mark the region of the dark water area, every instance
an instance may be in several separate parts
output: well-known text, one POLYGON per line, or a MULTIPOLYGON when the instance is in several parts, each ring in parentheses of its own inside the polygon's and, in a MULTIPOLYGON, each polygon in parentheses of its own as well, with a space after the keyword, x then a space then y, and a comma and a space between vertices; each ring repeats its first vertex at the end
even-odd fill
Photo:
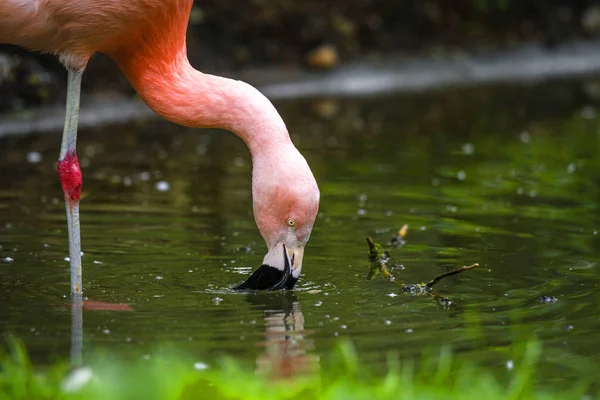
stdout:
MULTIPOLYGON (((303 275, 293 292, 235 293, 230 288, 244 280, 261 262, 266 248, 252 218, 249 152, 233 134, 211 130, 196 131, 153 120, 80 131, 79 150, 84 179, 81 213, 85 296, 96 301, 129 304, 134 311, 83 311, 83 359, 102 348, 141 358, 166 341, 209 363, 224 354, 256 367, 290 361, 298 370, 312 368, 327 356, 341 336, 352 340, 364 365, 383 369, 389 351, 413 360, 447 345, 460 357, 491 367, 501 376, 508 376, 517 362, 515 356, 523 341, 536 337, 543 345, 540 376, 543 382, 566 386, 576 377, 594 372, 600 365, 600 208, 600 131, 591 82, 562 82, 533 86, 492 87, 344 101, 326 100, 286 101, 277 104, 299 149, 305 154, 321 186, 321 211, 305 253, 303 275), (408 296, 385 279, 365 280, 368 270, 366 234, 384 244, 404 223, 410 226, 405 247, 390 251, 397 281, 420 283, 451 269, 478 262, 482 267, 441 281, 435 290, 453 302, 447 309, 428 296, 408 296), (540 302, 541 296, 556 297, 556 301, 540 302)), ((71 311, 64 305, 69 302, 68 249, 62 192, 54 169, 61 137, 58 133, 0 138, 0 335, 22 337, 37 364, 68 358, 71 338, 71 311)))

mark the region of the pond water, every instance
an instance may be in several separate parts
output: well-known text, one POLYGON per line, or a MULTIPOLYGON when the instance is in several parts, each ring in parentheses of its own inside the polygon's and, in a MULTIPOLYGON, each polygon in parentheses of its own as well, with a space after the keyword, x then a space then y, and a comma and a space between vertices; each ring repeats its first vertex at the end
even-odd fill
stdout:
MULTIPOLYGON (((104 348, 141 358, 161 343, 170 342, 208 363, 226 354, 259 369, 269 364, 299 371, 315 368, 341 337, 351 338, 364 365, 384 368, 390 350, 405 358, 415 358, 449 344, 457 355, 494 368, 500 376, 510 375, 518 344, 534 336, 542 342, 542 381, 560 384, 600 367, 600 264, 600 127, 595 110, 599 103, 591 82, 561 82, 534 86, 491 87, 355 100, 309 100, 277 103, 296 143, 308 160, 321 186, 321 211, 305 253, 303 275, 294 291, 242 294, 229 289, 244 280, 261 262, 266 248, 252 219, 249 153, 236 136, 219 131, 184 129, 156 119, 80 131, 79 150, 84 177, 84 194, 81 209, 85 296, 96 301, 129 304, 133 311, 83 311, 83 359, 104 348), (440 281, 435 290, 453 303, 443 308, 429 296, 409 296, 383 278, 366 281, 368 269, 366 235, 384 244, 404 223, 410 226, 405 247, 390 251, 397 280, 417 284, 454 268, 478 262, 482 267, 440 281), (555 297, 557 301, 541 302, 541 296, 555 297)), ((0 334, 21 337, 38 364, 69 358, 71 332, 69 303, 68 248, 62 194, 54 167, 61 133, 0 138, 0 334)))

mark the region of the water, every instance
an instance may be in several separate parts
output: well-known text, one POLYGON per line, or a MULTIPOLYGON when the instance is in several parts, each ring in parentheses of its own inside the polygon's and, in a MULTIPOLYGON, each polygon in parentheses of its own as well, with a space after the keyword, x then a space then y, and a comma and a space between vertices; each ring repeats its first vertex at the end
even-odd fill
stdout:
MULTIPOLYGON (((200 363, 209 363, 226 354, 258 369, 277 364, 284 375, 314 369, 342 336, 352 339, 364 364, 383 369, 389 350, 411 359, 449 344, 458 356, 489 366, 505 377, 517 363, 517 344, 534 336, 543 342, 542 381, 565 385, 573 378, 597 369, 600 363, 597 344, 600 340, 600 210, 600 134, 595 101, 589 83, 571 82, 529 87, 497 87, 447 91, 423 95, 381 97, 357 101, 291 101, 278 104, 297 145, 306 156, 321 186, 321 210, 305 255, 303 276, 293 292, 242 294, 229 290, 259 265, 266 249, 252 219, 249 154, 240 139, 220 131, 195 131, 152 120, 81 131, 79 145, 84 181, 82 225, 85 296, 97 301, 129 304, 134 311, 83 311, 83 359, 103 347, 144 358, 160 343, 173 342, 200 363), (453 302, 445 309, 428 296, 408 296, 383 278, 367 281, 366 234, 383 244, 404 224, 410 225, 406 246, 391 253, 397 279, 409 283, 423 282, 451 269, 478 262, 482 267, 441 281, 435 290, 453 302), (541 303, 541 296, 556 296, 557 302, 541 303)), ((66 229, 61 189, 54 169, 60 138, 59 133, 0 139, 0 333, 22 337, 36 362, 44 363, 69 357, 71 334, 66 229)))

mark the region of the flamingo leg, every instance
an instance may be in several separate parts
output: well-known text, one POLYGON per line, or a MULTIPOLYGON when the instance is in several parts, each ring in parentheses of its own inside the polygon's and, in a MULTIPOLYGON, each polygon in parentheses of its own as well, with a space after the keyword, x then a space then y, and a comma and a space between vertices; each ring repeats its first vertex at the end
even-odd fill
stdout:
POLYGON ((69 70, 66 104, 66 114, 59 159, 57 166, 58 174, 60 178, 65 200, 69 239, 70 271, 71 291, 72 295, 81 295, 82 291, 81 241, 80 236, 79 205, 82 182, 82 176, 76 152, 77 131, 79 114, 81 79, 84 71, 77 71, 69 70))
POLYGON ((70 356, 71 366, 78 367, 82 365, 82 357, 83 345, 82 341, 83 333, 83 300, 82 293, 73 293, 71 296, 72 301, 71 308, 71 343, 70 356))

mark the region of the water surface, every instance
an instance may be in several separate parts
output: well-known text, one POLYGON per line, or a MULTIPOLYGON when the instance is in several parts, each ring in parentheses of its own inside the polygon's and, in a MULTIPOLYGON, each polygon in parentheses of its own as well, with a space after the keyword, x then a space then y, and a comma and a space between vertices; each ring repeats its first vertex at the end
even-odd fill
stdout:
MULTIPOLYGON (((510 375, 518 343, 534 336, 543 342, 542 380, 568 385, 569 379, 598 369, 600 359, 596 344, 600 342, 600 211, 600 133, 591 83, 568 82, 529 87, 495 87, 359 100, 284 101, 278 104, 296 143, 310 163, 322 189, 321 210, 304 257, 303 277, 291 292, 243 294, 230 291, 259 265, 266 249, 252 219, 249 153, 239 138, 223 131, 186 129, 154 120, 80 131, 79 147, 85 185, 81 209, 85 296, 96 301, 130 304, 134 312, 83 311, 83 359, 102 347, 144 358, 159 343, 174 342, 193 357, 209 362, 225 354, 259 369, 291 358, 297 371, 314 368, 341 336, 352 339, 364 364, 383 369, 389 350, 411 359, 449 344, 458 355, 494 368, 501 375, 510 375), (479 261, 481 268, 443 280, 435 289, 453 303, 446 309, 427 296, 409 297, 385 279, 364 280, 368 271, 366 234, 384 244, 402 224, 410 225, 406 246, 391 253, 397 279, 409 283, 422 282, 451 269, 479 261), (540 296, 555 296, 557 302, 541 303, 540 296)), ((0 138, 0 334, 22 337, 36 362, 43 363, 68 357, 71 337, 71 313, 65 305, 69 301, 68 250, 62 195, 54 167, 60 143, 60 133, 0 138)))

